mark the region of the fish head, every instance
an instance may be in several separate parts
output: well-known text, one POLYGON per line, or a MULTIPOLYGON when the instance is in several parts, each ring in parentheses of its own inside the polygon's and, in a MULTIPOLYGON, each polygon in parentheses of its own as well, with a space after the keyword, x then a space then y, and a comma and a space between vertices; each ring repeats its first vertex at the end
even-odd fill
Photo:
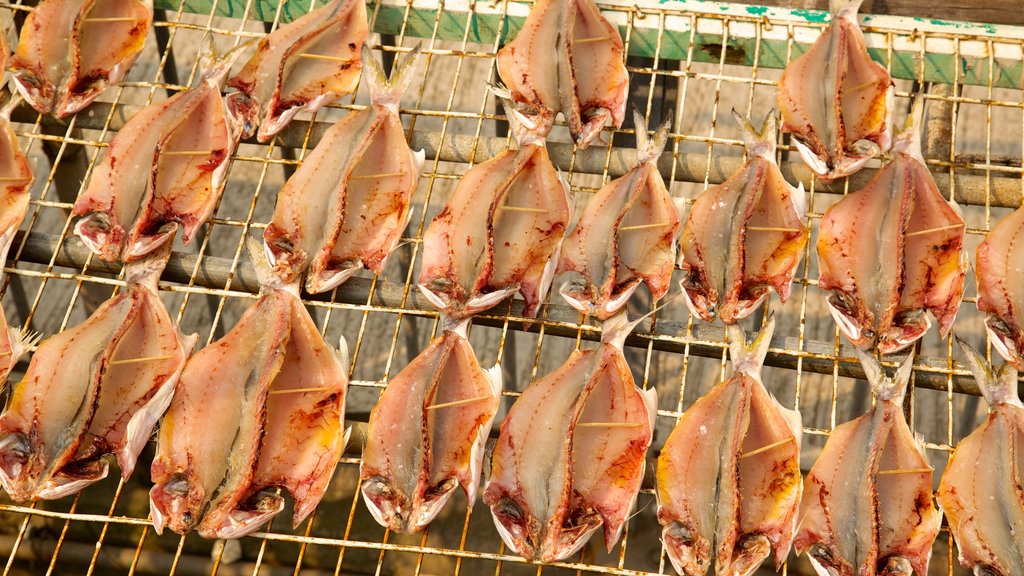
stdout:
POLYGON ((11 498, 16 502, 23 502, 31 499, 34 492, 34 483, 30 481, 31 474, 28 473, 32 456, 31 444, 27 436, 19 432, 9 432, 0 439, 0 483, 11 498))
POLYGON ((225 97, 225 101, 229 115, 232 120, 238 127, 241 137, 245 139, 251 138, 255 135, 260 114, 260 109, 259 104, 248 92, 241 91, 231 93, 225 97))
POLYGON ((278 494, 265 490, 260 490, 246 499, 242 505, 228 513, 215 526, 206 526, 206 519, 198 528, 198 533, 205 538, 230 539, 240 538, 254 532, 284 509, 284 498, 278 494))
POLYGON ((124 230, 119 224, 112 222, 107 214, 100 212, 94 212, 86 216, 77 222, 74 228, 75 232, 91 251, 96 254, 103 260, 109 262, 116 262, 119 258, 126 235, 124 230))
POLYGON ((365 504, 377 522, 395 532, 406 533, 412 524, 410 521, 413 515, 413 504, 408 496, 387 478, 383 476, 371 476, 362 483, 361 490, 365 504))
POLYGON ((499 534, 507 546, 516 553, 528 560, 533 560, 540 556, 542 524, 531 514, 523 501, 515 495, 503 490, 500 495, 485 494, 485 502, 489 505, 494 523, 499 534))
POLYGON ((911 563, 907 558, 895 556, 881 560, 878 572, 879 576, 911 576, 914 572, 911 563))
POLYGON ((557 528, 550 527, 545 535, 540 555, 541 561, 548 563, 562 560, 574 554, 581 549, 593 533, 603 525, 602 516, 594 509, 575 505, 570 507, 570 512, 557 528))
POLYGON ((207 500, 207 496, 201 484, 188 473, 177 472, 173 474, 166 480, 155 485, 150 491, 150 511, 155 530, 160 535, 166 526, 178 534, 185 534, 198 524, 207 500))
POLYGON ((842 576, 854 574, 853 567, 843 560, 833 555, 826 546, 819 543, 814 543, 810 548, 807 556, 815 572, 819 576, 842 576))
POLYGON ((711 543, 695 531, 689 529, 681 522, 673 520, 663 524, 662 541, 670 561, 675 569, 679 574, 695 576, 704 575, 710 567, 712 562, 712 556, 711 543))
POLYGON ((747 534, 737 542, 733 552, 733 556, 727 569, 719 572, 737 576, 749 576, 755 573, 764 560, 771 554, 772 549, 771 542, 764 534, 747 534))
POLYGON ((688 270, 684 267, 685 276, 680 283, 687 306, 691 314, 698 316, 706 322, 713 322, 719 313, 718 298, 717 292, 704 281, 701 274, 695 269, 688 270))
POLYGON ((931 321, 924 309, 908 310, 898 315, 893 321, 892 325, 879 332, 876 344, 880 354, 891 354, 902 350, 920 339, 929 329, 931 325, 931 321))
POLYGON ((77 493, 86 487, 105 478, 109 470, 109 463, 102 458, 98 458, 79 463, 73 463, 60 469, 57 473, 40 483, 32 498, 36 500, 53 500, 77 493))

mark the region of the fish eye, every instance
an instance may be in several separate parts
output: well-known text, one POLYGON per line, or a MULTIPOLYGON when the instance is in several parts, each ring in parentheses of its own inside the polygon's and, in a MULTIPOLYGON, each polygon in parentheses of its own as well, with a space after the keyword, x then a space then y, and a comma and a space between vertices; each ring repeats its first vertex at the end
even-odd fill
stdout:
POLYGON ((496 512, 501 516, 507 517, 517 522, 522 522, 524 515, 520 506, 513 500, 507 497, 501 499, 497 504, 495 508, 496 512))

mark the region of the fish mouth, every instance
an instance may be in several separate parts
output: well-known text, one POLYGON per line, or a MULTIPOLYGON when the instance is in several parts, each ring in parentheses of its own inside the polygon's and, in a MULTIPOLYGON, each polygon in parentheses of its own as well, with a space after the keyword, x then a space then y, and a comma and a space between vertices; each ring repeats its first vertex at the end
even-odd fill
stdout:
POLYGON ((664 526, 662 533, 662 540, 668 557, 677 573, 685 575, 690 574, 705 574, 710 567, 711 551, 710 543, 705 539, 693 533, 679 521, 673 521, 664 526))

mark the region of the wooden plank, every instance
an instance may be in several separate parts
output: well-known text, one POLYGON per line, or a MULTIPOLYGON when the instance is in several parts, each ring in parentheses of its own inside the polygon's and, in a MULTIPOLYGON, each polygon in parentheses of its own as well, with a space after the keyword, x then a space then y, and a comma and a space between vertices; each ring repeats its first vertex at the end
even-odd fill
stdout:
MULTIPOLYGON (((968 22, 1024 26, 1024 9, 1008 9, 1007 3, 978 0, 951 0, 941 4, 941 14, 944 19, 968 22)), ((866 0, 861 11, 896 16, 914 17, 936 13, 937 3, 933 0, 880 0, 873 2, 866 0)), ((766 0, 759 2, 739 0, 743 4, 754 4, 793 9, 828 10, 828 0, 766 0)))
MULTIPOLYGON (((788 25, 793 25, 792 56, 804 53, 830 18, 825 11, 684 0, 668 0, 641 4, 651 10, 665 10, 665 31, 658 30, 658 18, 634 18, 628 53, 635 56, 653 57, 656 51, 663 60, 686 60, 693 41, 693 61, 717 63, 725 49, 727 63, 749 66, 756 64, 762 68, 784 68, 791 48, 788 25), (727 37, 723 32, 725 19, 729 20, 727 37), (760 50, 755 50, 758 35, 762 41, 760 50)), ((887 38, 892 35, 892 76, 917 80, 920 74, 921 37, 928 37, 928 52, 923 59, 923 79, 934 83, 988 85, 990 61, 993 86, 1024 89, 1024 68, 1021 57, 1024 27, 981 25, 919 17, 867 15, 862 18, 867 31, 869 50, 875 60, 885 63, 889 57, 887 38), (991 61, 987 41, 993 41, 991 61)), ((407 36, 430 38, 437 22, 437 39, 460 41, 465 35, 471 43, 489 45, 497 38, 504 42, 518 32, 529 10, 529 3, 509 2, 506 13, 504 4, 475 3, 468 0, 448 0, 439 16, 438 3, 431 0, 376 0, 368 3, 370 14, 377 13, 374 30, 382 34, 397 34, 404 28, 407 36)), ((185 11, 241 18, 246 3, 239 0, 221 0, 214 5, 212 0, 157 0, 156 7, 175 10, 181 5, 185 11)), ((625 0, 612 0, 599 3, 605 14, 624 36, 635 5, 625 0)), ((249 18, 273 21, 279 4, 270 0, 254 0, 249 18)), ((282 23, 298 17, 310 6, 307 0, 287 0, 280 5, 282 23)), ((774 0, 779 3, 797 0, 774 0)))

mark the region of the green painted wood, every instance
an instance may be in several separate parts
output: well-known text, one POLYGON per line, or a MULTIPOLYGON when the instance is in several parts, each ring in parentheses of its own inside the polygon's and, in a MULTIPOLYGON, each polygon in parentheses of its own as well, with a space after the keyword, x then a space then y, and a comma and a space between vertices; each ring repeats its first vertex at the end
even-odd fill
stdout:
MULTIPOLYGON (((460 41, 465 37, 469 43, 491 46, 499 35, 502 42, 516 34, 522 25, 524 18, 497 14, 447 10, 439 17, 436 9, 410 9, 405 31, 407 37, 430 38, 437 24, 437 39, 460 41)), ((989 60, 983 57, 961 56, 958 61, 952 54, 928 53, 924 59, 924 80, 952 85, 958 67, 960 84, 988 85, 989 60)), ((246 4, 245 0, 156 0, 156 8, 195 13, 241 18, 246 4)), ((268 0, 254 0, 249 19, 272 22, 280 8, 280 22, 288 22, 305 13, 310 8, 310 0, 286 0, 280 3, 268 0)), ((993 86, 1024 89, 1024 62, 1020 59, 993 59, 993 86)), ((392 1, 384 0, 374 23, 374 32, 396 35, 401 32, 407 8, 392 1)), ((659 55, 664 60, 686 60, 690 42, 691 29, 665 30, 659 55)), ((693 61, 717 64, 721 58, 722 36, 715 34, 697 34, 694 38, 693 61)), ((726 63, 753 66, 756 39, 730 36, 726 48, 726 63)), ((657 45, 657 30, 635 25, 628 49, 631 55, 654 57, 657 45)), ((787 43, 778 40, 763 40, 757 64, 761 68, 785 68, 787 43)), ((893 52, 892 75, 897 78, 917 79, 919 52, 893 52)), ((827 21, 827 13, 807 10, 793 10, 786 12, 810 24, 820 24, 827 21)), ((927 20, 932 25, 949 27, 949 34, 957 34, 958 23, 927 20)), ((871 49, 874 60, 885 63, 888 54, 883 50, 871 49)), ((809 47, 805 44, 793 44, 793 56, 801 54, 809 47)), ((756 19, 759 7, 743 7, 756 19)), ((367 4, 371 16, 377 9, 373 0, 367 4)), ((994 38, 1000 28, 989 26, 994 38)), ((902 19, 911 24, 920 19, 902 19)), ((317 0, 318 6, 327 0, 317 0)))

